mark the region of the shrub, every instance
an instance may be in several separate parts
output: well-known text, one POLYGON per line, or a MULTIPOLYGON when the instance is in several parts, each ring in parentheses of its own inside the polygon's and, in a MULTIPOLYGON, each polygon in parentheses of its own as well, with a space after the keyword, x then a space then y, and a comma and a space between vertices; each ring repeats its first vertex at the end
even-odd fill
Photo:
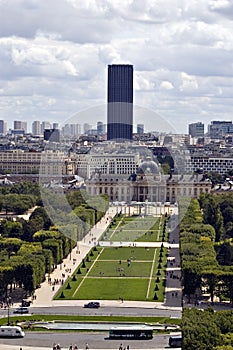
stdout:
POLYGON ((65 298, 64 292, 62 291, 60 295, 60 298, 65 298))

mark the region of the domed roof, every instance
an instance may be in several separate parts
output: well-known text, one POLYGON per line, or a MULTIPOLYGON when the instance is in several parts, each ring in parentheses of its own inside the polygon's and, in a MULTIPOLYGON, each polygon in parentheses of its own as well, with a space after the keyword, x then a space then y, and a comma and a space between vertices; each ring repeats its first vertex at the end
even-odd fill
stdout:
POLYGON ((156 174, 160 174, 160 170, 158 164, 149 157, 147 157, 145 161, 142 162, 138 170, 139 173, 156 174))

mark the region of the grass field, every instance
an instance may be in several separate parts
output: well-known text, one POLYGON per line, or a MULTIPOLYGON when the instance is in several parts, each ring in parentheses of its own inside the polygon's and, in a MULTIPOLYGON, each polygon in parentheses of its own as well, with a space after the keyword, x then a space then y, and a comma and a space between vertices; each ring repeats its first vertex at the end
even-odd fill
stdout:
POLYGON ((56 295, 55 299, 62 300, 60 298, 80 300, 88 300, 92 299, 103 300, 116 300, 121 298, 128 300, 153 301, 151 300, 163 301, 164 295, 164 279, 166 260, 166 249, 152 248, 119 247, 117 248, 99 248, 93 249, 86 259, 77 269, 63 287, 56 295))
POLYGON ((145 217, 134 216, 128 217, 122 215, 115 218, 103 234, 100 240, 107 241, 116 241, 120 242, 121 241, 128 242, 143 241, 148 242, 146 241, 154 242, 161 241, 162 233, 161 227, 162 228, 165 220, 164 216, 158 217, 147 216, 145 217))
MULTIPOLYGON (((163 247, 159 248, 137 247, 132 245, 129 247, 123 247, 93 248, 86 257, 74 273, 60 290, 56 294, 55 299, 59 300, 63 299, 86 300, 94 299, 99 300, 115 300, 119 299, 145 301, 164 301, 165 279, 165 271, 167 259, 167 250, 163 247)), ((109 241, 128 242, 151 242, 166 241, 168 237, 168 231, 166 227, 168 217, 163 216, 159 217, 149 216, 145 217, 117 215, 112 221, 107 229, 102 235, 101 240, 109 241)))

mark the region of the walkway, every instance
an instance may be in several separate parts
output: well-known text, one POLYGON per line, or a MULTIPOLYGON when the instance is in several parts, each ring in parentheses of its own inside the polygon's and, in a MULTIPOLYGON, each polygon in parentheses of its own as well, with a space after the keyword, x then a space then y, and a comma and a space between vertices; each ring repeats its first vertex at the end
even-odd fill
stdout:
MULTIPOLYGON (((115 216, 117 212, 117 207, 110 207, 103 218, 95 225, 83 239, 83 240, 78 242, 77 245, 68 256, 67 258, 63 260, 62 264, 58 265, 56 269, 50 274, 51 281, 58 280, 67 279, 75 270, 85 257, 89 251, 96 243, 108 226, 109 224, 110 218, 115 216)), ((48 283, 48 275, 46 279, 42 284, 40 288, 35 291, 34 296, 33 304, 30 306, 41 306, 41 307, 62 305, 63 303, 59 301, 53 301, 53 297, 61 286, 61 284, 52 285, 48 283)), ((74 303, 74 301, 71 302, 74 303)))
MULTIPOLYGON (((169 250, 169 259, 175 259, 176 266, 171 263, 167 270, 167 277, 165 293, 165 303, 154 302, 126 301, 122 303, 118 300, 101 300, 101 306, 124 307, 130 307, 153 308, 182 311, 181 304, 181 289, 180 280, 173 277, 180 276, 180 268, 178 266, 180 262, 179 257, 179 235, 177 230, 175 230, 170 232, 170 243, 163 243, 169 250)), ((120 207, 110 207, 106 214, 101 221, 96 224, 85 237, 82 241, 78 242, 76 246, 69 255, 50 275, 51 281, 66 279, 72 274, 85 257, 89 250, 94 246, 108 226, 111 218, 115 216, 120 207)), ((53 297, 61 286, 60 284, 51 285, 48 281, 48 276, 45 281, 40 285, 42 286, 35 291, 34 298, 31 308, 35 307, 62 306, 83 306, 84 300, 53 300, 53 297)), ((132 246, 133 242, 114 242, 100 241, 99 246, 132 246)), ((136 247, 160 247, 163 242, 137 242, 136 247)), ((175 220, 179 220, 177 216, 173 215, 171 221, 174 226, 175 220)))

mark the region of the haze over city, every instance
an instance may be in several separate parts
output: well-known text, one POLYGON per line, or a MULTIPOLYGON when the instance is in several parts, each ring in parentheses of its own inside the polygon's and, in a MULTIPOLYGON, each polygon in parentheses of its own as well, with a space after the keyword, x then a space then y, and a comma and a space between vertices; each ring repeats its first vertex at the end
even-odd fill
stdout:
MULTIPOLYGON (((0 73, 1 78, 0 95, 0 118, 6 120, 9 126, 14 120, 27 121, 29 126, 32 120, 45 120, 62 123, 76 113, 83 110, 106 104, 107 84, 107 65, 115 63, 128 63, 134 65, 134 104, 155 112, 174 126, 177 132, 187 132, 187 125, 192 122, 203 121, 206 125, 212 120, 232 120, 232 23, 233 5, 229 0, 206 0, 183 2, 171 0, 161 1, 99 1, 51 0, 44 2, 28 0, 15 0, 14 5, 2 0, 0 4, 0 58, 1 62, 0 73)), ((146 130, 156 130, 151 114, 145 121, 142 116, 134 116, 135 124, 143 122, 146 130)), ((98 119, 90 112, 88 123, 95 125, 98 119)), ((101 121, 106 122, 106 114, 101 121)))

